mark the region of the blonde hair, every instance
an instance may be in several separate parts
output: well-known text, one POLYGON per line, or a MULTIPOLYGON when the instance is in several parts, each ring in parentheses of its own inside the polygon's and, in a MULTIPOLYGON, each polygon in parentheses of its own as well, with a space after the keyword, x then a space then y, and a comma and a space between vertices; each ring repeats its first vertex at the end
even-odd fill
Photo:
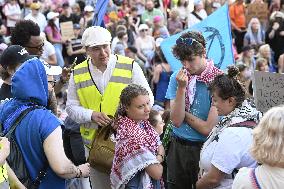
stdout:
POLYGON ((253 131, 253 143, 251 149, 252 156, 260 163, 265 164, 272 166, 284 167, 284 147, 283 149, 284 143, 284 106, 278 106, 272 108, 265 113, 259 124, 253 131))
POLYGON ((264 50, 265 51, 267 49, 271 50, 270 45, 269 44, 265 44, 260 46, 258 51, 259 51, 260 54, 262 54, 264 50))
POLYGON ((260 71, 260 67, 261 67, 263 62, 264 64, 268 65, 268 63, 267 59, 261 57, 257 59, 255 65, 255 70, 256 70, 260 71))

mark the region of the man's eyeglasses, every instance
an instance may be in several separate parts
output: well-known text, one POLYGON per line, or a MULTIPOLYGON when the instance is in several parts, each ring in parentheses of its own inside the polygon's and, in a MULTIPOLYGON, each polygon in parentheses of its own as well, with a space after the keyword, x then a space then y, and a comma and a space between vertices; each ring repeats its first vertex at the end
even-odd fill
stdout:
POLYGON ((42 49, 44 45, 44 43, 43 43, 38 46, 33 47, 29 46, 24 46, 28 48, 33 48, 38 50, 42 50, 42 49))
POLYGON ((55 86, 56 82, 57 81, 51 80, 48 81, 48 82, 53 88, 55 86))
POLYGON ((196 39, 192 38, 185 38, 181 37, 177 39, 176 42, 177 45, 182 45, 183 44, 191 46, 193 43, 194 42, 199 43, 196 39))

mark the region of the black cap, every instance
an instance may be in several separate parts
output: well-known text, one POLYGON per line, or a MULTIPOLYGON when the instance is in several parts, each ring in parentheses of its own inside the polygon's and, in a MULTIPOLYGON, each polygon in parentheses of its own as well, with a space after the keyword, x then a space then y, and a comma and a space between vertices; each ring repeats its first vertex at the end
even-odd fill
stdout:
POLYGON ((0 58, 0 62, 1 66, 5 69, 10 65, 23 63, 27 60, 35 57, 37 56, 33 56, 29 55, 29 54, 25 48, 19 45, 12 45, 10 46, 4 50, 0 58))

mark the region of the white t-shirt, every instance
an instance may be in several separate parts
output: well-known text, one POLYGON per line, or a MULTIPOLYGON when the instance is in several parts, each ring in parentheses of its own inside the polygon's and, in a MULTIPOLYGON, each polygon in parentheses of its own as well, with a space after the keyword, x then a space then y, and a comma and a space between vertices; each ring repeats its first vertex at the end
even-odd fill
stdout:
POLYGON ((37 16, 33 16, 32 13, 30 13, 23 19, 27 20, 31 20, 39 25, 41 33, 42 31, 43 33, 46 26, 47 26, 47 22, 46 18, 42 13, 38 13, 38 15, 37 16))
MULTIPOLYGON (((202 21, 203 20, 198 19, 196 16, 191 13, 188 15, 188 19, 187 26, 189 28, 194 25, 202 21)), ((205 19, 207 16, 207 14, 205 10, 203 9, 196 13, 198 15, 203 19, 205 19)))
MULTIPOLYGON (((257 181, 262 189, 280 189, 284 188, 284 168, 272 167, 264 164, 256 168, 255 171, 257 181)), ((238 173, 235 178, 233 184, 232 189, 255 189, 255 187, 253 187, 251 176, 251 169, 249 168, 242 168, 238 173)))
POLYGON ((232 128, 227 128, 222 131, 219 135, 218 142, 215 140, 208 145, 203 151, 200 158, 200 165, 202 173, 207 173, 210 169, 212 164, 219 170, 224 173, 228 174, 221 182, 219 186, 215 188, 222 189, 231 189, 232 184, 233 180, 231 175, 235 168, 239 169, 243 167, 256 167, 257 163, 251 156, 249 152, 250 147, 252 143, 252 129, 243 127, 230 127, 232 128))
POLYGON ((49 56, 53 55, 54 53, 55 55, 55 48, 50 42, 45 40, 44 42, 43 51, 42 55, 41 56, 42 59, 47 60, 49 56))
MULTIPOLYGON (((10 16, 14 18, 15 19, 19 20, 21 17, 21 10, 19 5, 17 4, 11 5, 13 4, 8 3, 3 7, 3 11, 6 16, 10 16)), ((16 21, 14 20, 10 20, 12 19, 7 18, 7 27, 15 27, 16 21)))

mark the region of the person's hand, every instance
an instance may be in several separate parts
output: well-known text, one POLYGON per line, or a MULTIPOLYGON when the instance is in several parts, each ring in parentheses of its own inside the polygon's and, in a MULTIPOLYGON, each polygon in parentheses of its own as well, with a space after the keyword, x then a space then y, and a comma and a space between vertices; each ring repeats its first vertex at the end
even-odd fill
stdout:
POLYGON ((60 79, 63 84, 67 82, 70 78, 71 72, 71 66, 70 68, 64 67, 62 70, 62 74, 60 78, 60 79))
POLYGON ((163 72, 162 71, 162 66, 158 65, 157 64, 154 68, 154 72, 159 73, 163 72))
POLYGON ((81 177, 85 177, 85 178, 90 176, 90 164, 88 163, 84 163, 86 164, 82 164, 78 166, 78 168, 81 172, 81 176, 80 174, 81 177))
POLYGON ((96 112, 94 110, 91 117, 92 121, 96 122, 97 124, 101 126, 105 126, 109 125, 112 121, 112 119, 110 118, 102 112, 96 112))
POLYGON ((156 157, 156 158, 161 164, 164 160, 162 156, 158 154, 156 157))
POLYGON ((278 30, 280 26, 278 22, 274 22, 272 28, 272 29, 276 31, 277 30, 278 30))
POLYGON ((6 159, 10 153, 10 143, 8 139, 9 138, 4 137, 0 137, 0 147, 1 157, 2 155, 3 159, 6 159))
POLYGON ((70 79, 71 72, 74 68, 76 66, 77 58, 78 57, 76 57, 73 62, 71 66, 69 67, 65 67, 62 69, 62 73, 61 78, 62 82, 65 83, 70 79))
POLYGON ((186 69, 182 68, 178 73, 176 77, 177 83, 178 83, 178 87, 182 89, 185 89, 188 84, 188 80, 187 71, 186 69))

